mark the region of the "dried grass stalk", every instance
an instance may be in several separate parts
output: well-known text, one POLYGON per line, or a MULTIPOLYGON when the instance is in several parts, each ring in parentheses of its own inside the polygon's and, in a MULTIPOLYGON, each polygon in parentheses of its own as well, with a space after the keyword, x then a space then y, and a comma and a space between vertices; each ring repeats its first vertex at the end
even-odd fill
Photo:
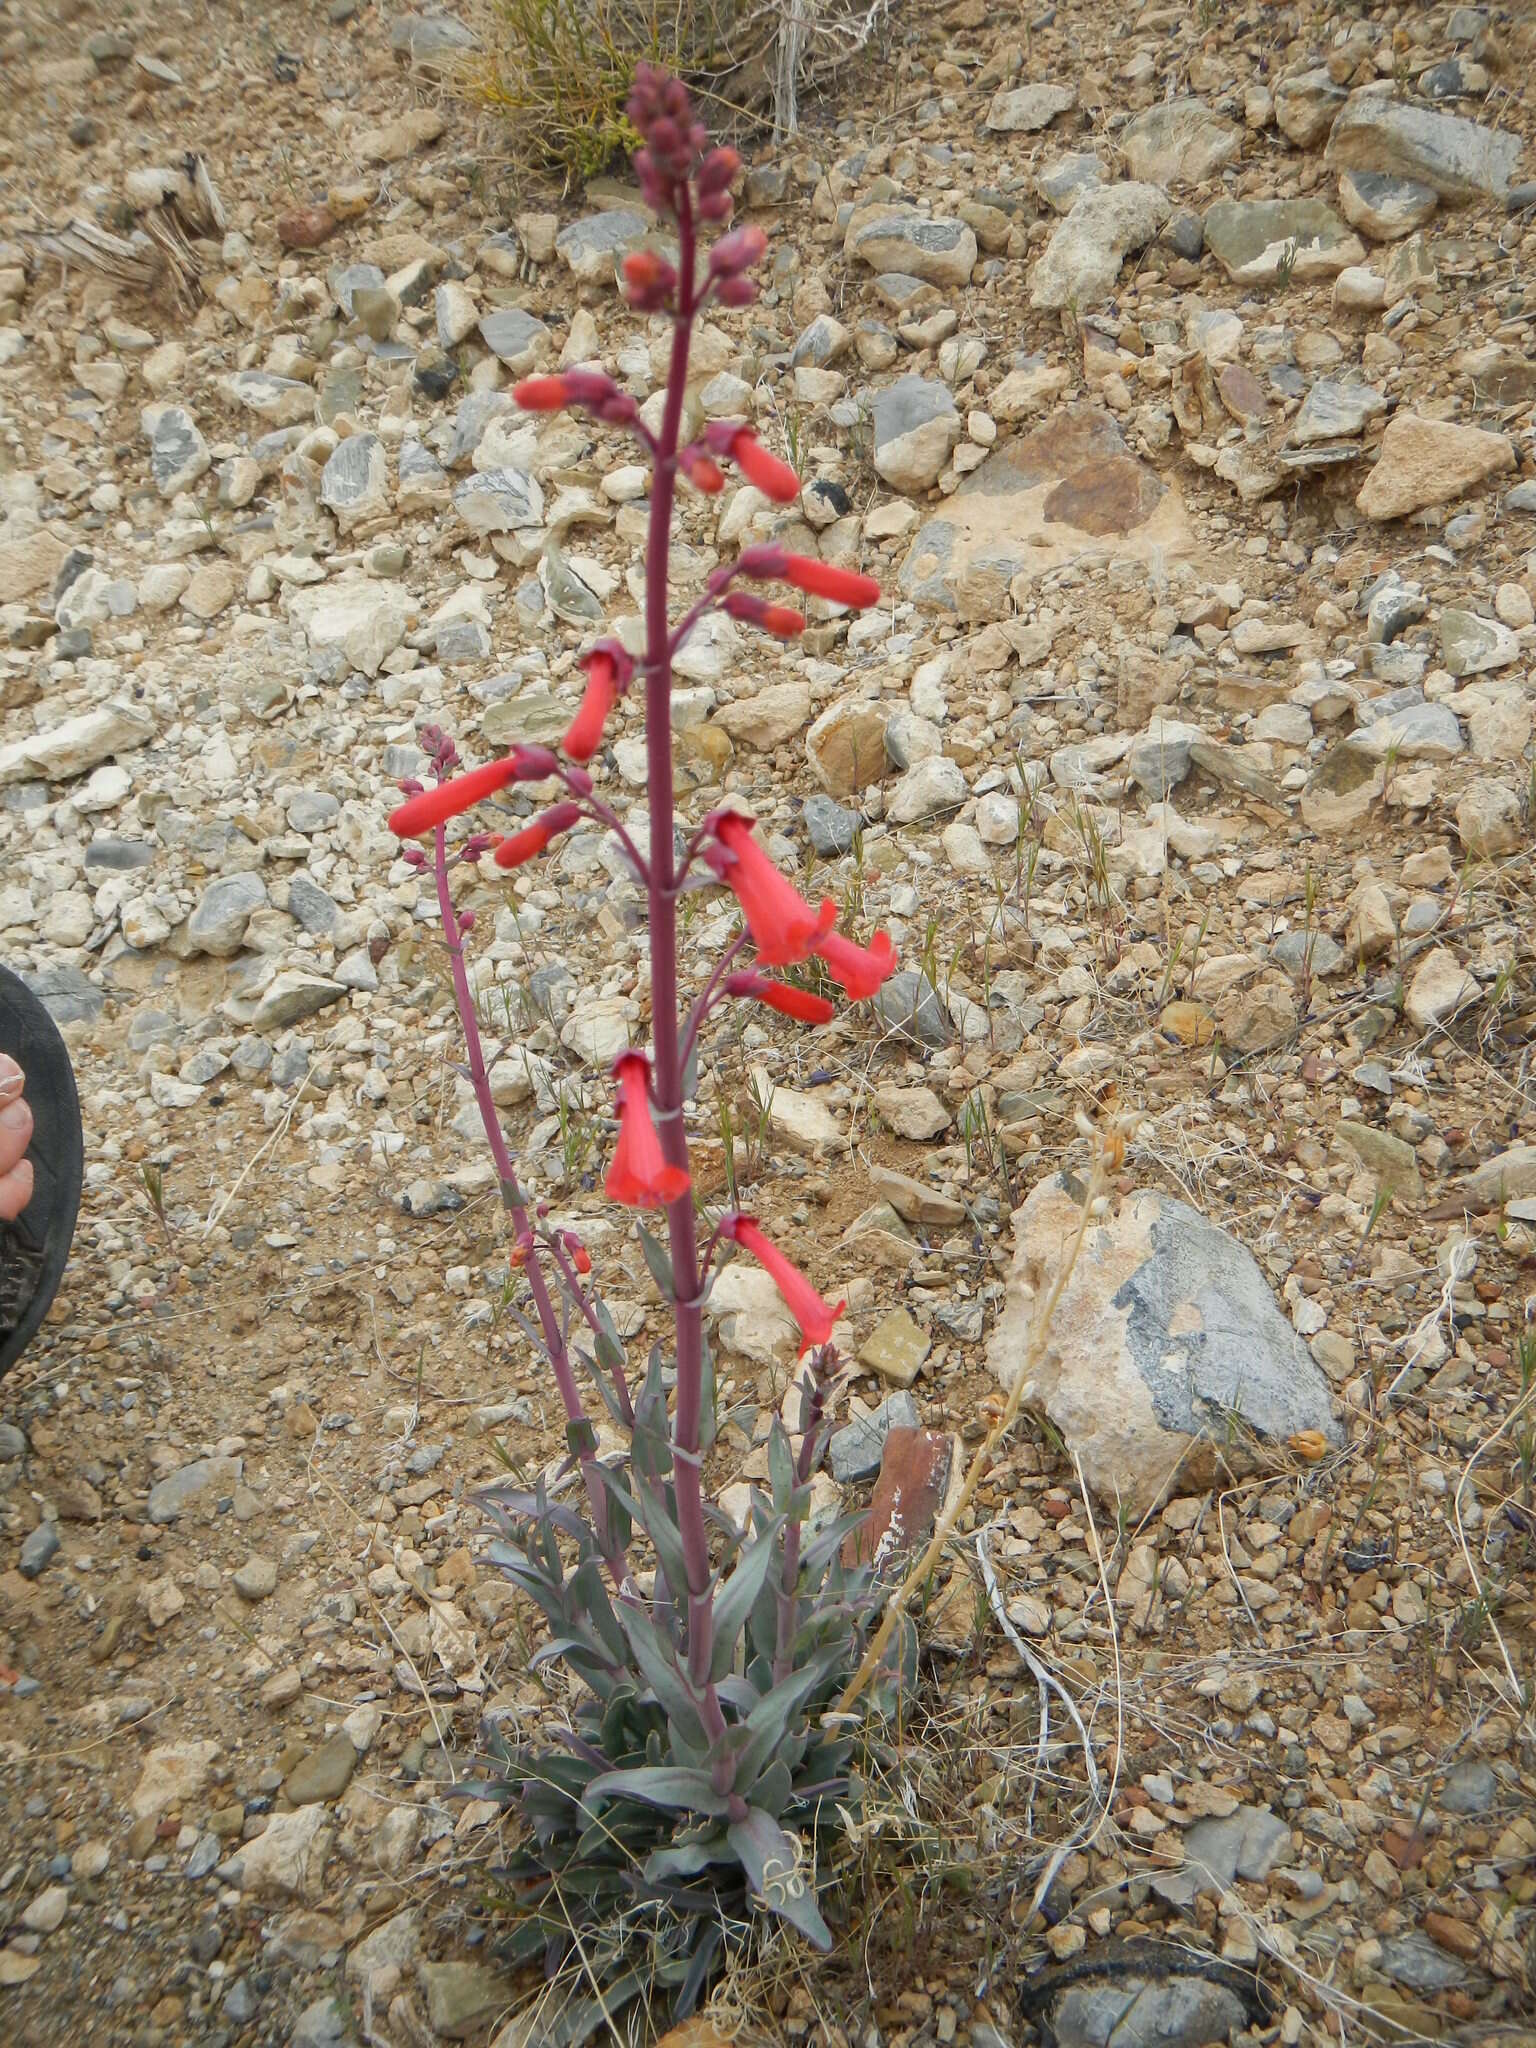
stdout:
POLYGON ((887 16, 892 0, 693 0, 664 14, 636 0, 483 0, 476 23, 479 48, 464 51, 452 64, 453 80, 466 97, 506 114, 515 124, 517 148, 542 166, 559 168, 571 183, 596 176, 637 145, 623 112, 635 66, 642 58, 677 72, 703 97, 747 123, 772 124, 777 136, 792 134, 798 128, 800 92, 808 85, 823 86, 870 42, 887 16))

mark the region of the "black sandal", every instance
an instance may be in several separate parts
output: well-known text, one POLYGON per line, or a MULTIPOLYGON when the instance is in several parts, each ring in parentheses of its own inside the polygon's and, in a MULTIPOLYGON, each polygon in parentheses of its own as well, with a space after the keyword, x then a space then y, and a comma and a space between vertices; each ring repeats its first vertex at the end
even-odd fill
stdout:
POLYGON ((82 1122, 73 1071, 65 1042, 44 1004, 16 974, 0 966, 0 1050, 15 1059, 25 1075, 23 1095, 33 1114, 33 1135, 26 1154, 33 1164, 34 1188, 30 1202, 14 1222, 0 1222, 0 1378, 7 1371, 35 1334, 57 1293, 70 1250, 83 1183, 82 1122))

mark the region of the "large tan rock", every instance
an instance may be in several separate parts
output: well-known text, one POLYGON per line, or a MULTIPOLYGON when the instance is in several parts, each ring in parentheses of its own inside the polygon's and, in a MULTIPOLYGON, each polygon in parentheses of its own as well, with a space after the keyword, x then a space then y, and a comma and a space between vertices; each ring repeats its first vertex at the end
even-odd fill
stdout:
POLYGON ((825 791, 835 796, 851 795, 884 777, 889 765, 884 742, 886 714, 877 704, 849 696, 832 702, 816 719, 807 736, 807 756, 813 772, 825 791))
POLYGON ((0 542, 0 603, 19 602, 48 587, 56 576, 66 554, 66 546, 45 527, 0 542))
MULTIPOLYGON (((1340 1442, 1325 1378, 1276 1302, 1249 1251, 1188 1205, 1152 1190, 1134 1192, 1089 1229, 1023 1393, 1025 1405, 1048 1416, 1082 1464, 1087 1482, 1106 1504, 1141 1514, 1163 1497, 1175 1479, 1182 1494, 1283 1459, 1290 1438, 1314 1430, 1328 1443, 1340 1442)), ((1028 1365, 1033 1323, 1075 1238, 1081 1213, 1063 1175, 1039 1183, 1013 1218, 1016 1247, 1002 1316, 989 1343, 988 1365, 1007 1389, 1028 1365)))
POLYGON ((1369 519, 1383 521, 1403 517, 1415 511, 1448 502, 1489 477, 1515 467, 1515 449, 1507 436, 1452 422, 1434 420, 1412 413, 1399 412, 1384 430, 1377 461, 1356 498, 1357 509, 1369 519))
POLYGON ((901 591, 925 610, 954 612, 963 621, 983 623, 1008 616, 1041 577, 1064 565, 1124 558, 1162 564, 1193 553, 1193 537, 1177 483, 1163 480, 1132 454, 1111 414, 1096 407, 1062 409, 1032 432, 1003 441, 969 476, 915 537, 899 575, 901 591))

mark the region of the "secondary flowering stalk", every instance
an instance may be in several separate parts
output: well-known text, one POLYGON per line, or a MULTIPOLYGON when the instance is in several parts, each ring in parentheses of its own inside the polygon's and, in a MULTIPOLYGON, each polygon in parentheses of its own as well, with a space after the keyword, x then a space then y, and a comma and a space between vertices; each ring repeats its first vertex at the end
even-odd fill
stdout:
MULTIPOLYGON (((492 1094, 462 942, 464 922, 452 899, 445 827, 434 828, 432 861, 437 898, 456 1002, 466 1044, 466 1071, 497 1173, 502 1200, 508 1212, 516 1244, 534 1244, 532 1227, 492 1094)), ((582 1466, 595 1532, 615 1587, 624 1593, 632 1584, 628 1558, 613 1537, 606 1490, 595 1471, 595 1441, 582 1404, 560 1319, 534 1248, 525 1264, 538 1323, 566 1416, 568 1443, 582 1466)), ((435 765, 444 781, 457 756, 451 741, 427 728, 422 738, 442 741, 435 765)))

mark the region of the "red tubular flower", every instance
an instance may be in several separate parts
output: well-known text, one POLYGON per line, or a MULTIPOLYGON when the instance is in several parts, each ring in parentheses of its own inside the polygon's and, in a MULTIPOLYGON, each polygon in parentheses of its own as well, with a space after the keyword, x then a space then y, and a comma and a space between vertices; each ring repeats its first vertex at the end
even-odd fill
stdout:
POLYGON ((618 663, 608 645, 599 645, 583 659, 588 681, 582 702, 562 742, 565 753, 574 761, 585 762, 591 758, 600 743, 606 721, 617 698, 622 680, 618 663))
POLYGON ((817 559, 792 553, 786 555, 781 572, 784 579, 805 593, 854 608, 867 608, 877 604, 881 596, 880 587, 874 579, 817 559))
POLYGON ((391 830, 399 837, 412 839, 426 835, 436 827, 473 806, 517 779, 517 758, 515 754, 454 777, 409 797, 391 813, 388 822, 391 830))
POLYGON ((701 450, 694 448, 684 451, 680 458, 681 465, 694 487, 704 494, 713 495, 721 491, 724 484, 724 474, 713 458, 701 450))
POLYGON ((562 802, 553 806, 520 830, 502 839, 493 856, 496 866, 508 869, 522 865, 545 849, 553 838, 576 823, 582 815, 581 807, 575 802, 562 802))
POLYGON ((861 947, 835 932, 830 932, 816 942, 812 950, 825 961, 829 971, 853 1001, 860 1001, 874 995, 895 969, 897 953, 887 933, 877 933, 869 948, 861 947))
POLYGON ((752 971, 729 974, 724 983, 724 992, 730 996, 755 1000, 782 1014, 811 1025, 819 1025, 831 1021, 836 1012, 832 1002, 786 983, 776 981, 752 971))
POLYGON ((722 600, 721 609, 734 619, 759 627, 782 639, 793 639, 803 632, 806 622, 803 615, 787 607, 770 605, 751 593, 732 592, 722 600))
POLYGON ((618 1080, 617 1103, 620 1126, 619 1136, 604 1186, 610 1198, 626 1206, 649 1208, 667 1205, 685 1195, 691 1183, 687 1171, 666 1162, 651 1113, 648 1061, 642 1053, 631 1051, 621 1055, 613 1068, 618 1080))
POLYGON ((715 837, 733 858, 721 876, 737 897, 762 966, 787 966, 803 960, 832 928, 837 906, 827 898, 816 913, 752 840, 753 819, 733 812, 720 817, 714 827, 715 837))
POLYGON ((800 480, 791 466, 765 449, 749 429, 741 428, 733 435, 729 453, 744 477, 774 502, 791 503, 800 495, 800 480))
POLYGON ((720 1235, 739 1244, 763 1266, 773 1279, 789 1311, 802 1330, 801 1357, 809 1349, 826 1345, 847 1304, 845 1300, 829 1306, 808 1280, 762 1232, 751 1216, 729 1215, 719 1224, 720 1235))
POLYGON ((545 412, 561 410, 569 401, 569 393, 566 380, 562 375, 534 376, 523 380, 514 386, 512 395, 518 406, 528 411, 545 412))

